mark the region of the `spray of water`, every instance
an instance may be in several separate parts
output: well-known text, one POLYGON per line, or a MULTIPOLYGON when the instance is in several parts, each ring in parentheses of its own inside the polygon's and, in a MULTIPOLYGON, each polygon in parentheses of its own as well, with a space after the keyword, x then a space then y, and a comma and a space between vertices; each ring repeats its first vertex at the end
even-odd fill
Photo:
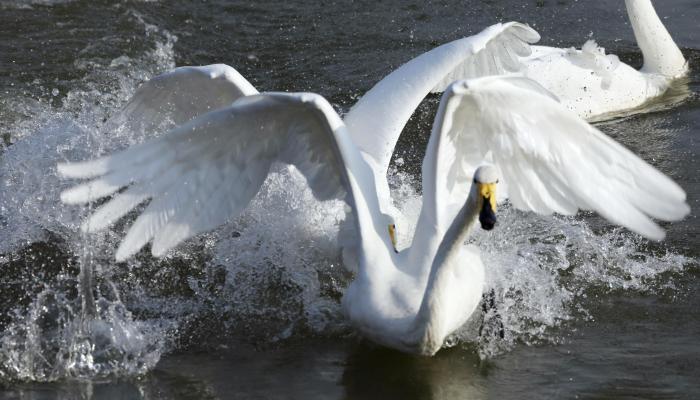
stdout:
POLYGON ((113 60, 105 60, 91 53, 99 43, 84 49, 74 67, 84 72, 85 78, 75 84, 75 88, 62 96, 58 89, 45 87, 38 82, 39 89, 47 92, 46 98, 32 99, 21 92, 14 93, 12 105, 16 114, 26 118, 10 121, 8 145, 1 149, 0 184, 0 261, 4 270, 2 304, 0 323, 0 379, 50 381, 67 377, 82 378, 143 374, 156 364, 165 346, 162 324, 135 319, 127 308, 105 272, 113 267, 93 256, 113 242, 110 233, 88 238, 77 234, 77 225, 86 212, 62 207, 57 196, 64 187, 55 174, 55 164, 62 160, 88 157, 129 144, 128 140, 117 134, 106 134, 98 128, 111 111, 119 106, 142 80, 172 67, 174 36, 145 22, 139 13, 127 8, 121 17, 124 23, 131 24, 135 32, 141 30, 151 46, 136 59, 123 56, 113 60), (59 96, 61 106, 55 107, 59 96))

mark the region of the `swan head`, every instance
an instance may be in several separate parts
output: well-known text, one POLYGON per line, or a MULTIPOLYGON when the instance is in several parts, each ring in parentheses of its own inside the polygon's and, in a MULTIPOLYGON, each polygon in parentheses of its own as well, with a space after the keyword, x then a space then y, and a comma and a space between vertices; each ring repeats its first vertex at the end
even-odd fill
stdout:
POLYGON ((498 181, 498 172, 495 167, 488 165, 480 166, 475 172, 474 177, 474 184, 476 187, 478 198, 477 203, 480 209, 479 215, 479 219, 482 229, 487 230, 491 230, 495 226, 497 219, 495 213, 497 209, 496 188, 498 181))

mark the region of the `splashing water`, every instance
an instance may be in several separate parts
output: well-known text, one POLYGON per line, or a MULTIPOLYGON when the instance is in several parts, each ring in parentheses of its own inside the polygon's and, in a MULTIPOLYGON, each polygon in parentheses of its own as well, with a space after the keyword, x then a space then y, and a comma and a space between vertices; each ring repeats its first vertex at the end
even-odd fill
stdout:
MULTIPOLYGON (((174 66, 172 48, 176 37, 145 22, 138 12, 127 8, 121 17, 123 23, 132 25, 134 32, 141 30, 152 46, 136 59, 123 56, 113 60, 105 60, 91 54, 100 43, 84 49, 74 66, 87 75, 61 98, 60 107, 55 108, 54 100, 42 101, 14 94, 10 112, 27 117, 12 126, 8 146, 0 149, 0 239, 0 267, 4 271, 0 329, 0 379, 46 381, 64 378, 85 378, 142 374, 154 367, 163 351, 165 328, 159 323, 135 319, 120 298, 117 288, 101 276, 111 267, 90 257, 113 243, 109 233, 89 238, 76 235, 77 227, 85 212, 62 207, 58 201, 59 192, 64 188, 55 174, 55 163, 68 159, 84 158, 129 144, 119 135, 101 135, 98 128, 109 112, 124 102, 139 82, 174 66), (93 270, 99 274, 100 285, 93 285, 93 270)), ((61 94, 57 88, 44 88, 40 82, 34 82, 51 98, 61 94)))

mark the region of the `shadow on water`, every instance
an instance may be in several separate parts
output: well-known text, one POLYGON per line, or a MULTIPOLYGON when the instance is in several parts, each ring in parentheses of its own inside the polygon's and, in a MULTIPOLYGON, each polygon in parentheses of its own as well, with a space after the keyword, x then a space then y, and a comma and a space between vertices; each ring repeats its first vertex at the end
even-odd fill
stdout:
POLYGON ((473 399, 483 397, 484 393, 483 376, 488 375, 490 366, 488 361, 481 361, 475 351, 466 351, 459 348, 445 349, 432 358, 404 354, 392 350, 365 345, 359 346, 349 353, 345 370, 342 379, 342 384, 345 389, 344 399, 461 399, 466 398, 473 399))

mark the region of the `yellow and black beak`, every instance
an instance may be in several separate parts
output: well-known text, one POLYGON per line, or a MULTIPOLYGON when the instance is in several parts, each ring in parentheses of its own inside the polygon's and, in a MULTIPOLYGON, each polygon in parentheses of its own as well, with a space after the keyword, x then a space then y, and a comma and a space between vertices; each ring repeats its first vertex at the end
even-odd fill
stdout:
POLYGON ((388 229, 389 233, 391 242, 395 253, 398 253, 396 242, 396 229, 395 224, 389 224, 388 229))
POLYGON ((496 224, 497 220, 495 213, 497 208, 496 199, 496 183, 490 183, 486 184, 482 183, 477 183, 480 197, 481 199, 481 210, 479 215, 479 219, 482 229, 491 231, 496 224))

